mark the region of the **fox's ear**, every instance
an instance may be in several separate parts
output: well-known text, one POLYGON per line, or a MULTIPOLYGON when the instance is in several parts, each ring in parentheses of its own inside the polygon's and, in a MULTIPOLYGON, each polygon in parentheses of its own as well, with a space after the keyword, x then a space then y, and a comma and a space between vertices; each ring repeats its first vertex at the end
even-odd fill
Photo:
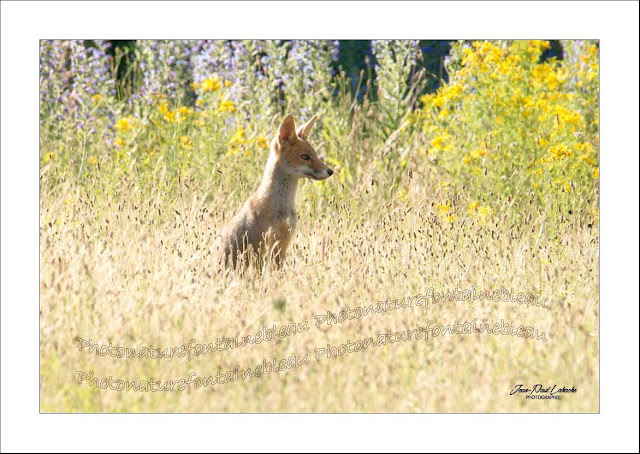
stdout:
POLYGON ((295 120, 291 115, 287 115, 283 121, 279 129, 278 136, 278 143, 282 144, 286 141, 293 142, 297 137, 295 127, 295 120))
POLYGON ((297 135, 301 138, 305 140, 308 138, 310 132, 314 125, 317 118, 315 114, 309 121, 300 127, 297 131, 297 135))

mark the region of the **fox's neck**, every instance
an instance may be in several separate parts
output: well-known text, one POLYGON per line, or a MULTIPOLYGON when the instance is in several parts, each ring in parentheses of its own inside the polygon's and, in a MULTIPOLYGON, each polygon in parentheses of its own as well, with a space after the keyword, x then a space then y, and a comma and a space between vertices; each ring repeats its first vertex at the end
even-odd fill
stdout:
POLYGON ((274 209, 278 211, 295 211, 295 199, 298 182, 298 178, 294 176, 289 175, 276 165, 274 159, 269 158, 264 172, 262 181, 258 189, 257 194, 258 198, 265 201, 274 209))

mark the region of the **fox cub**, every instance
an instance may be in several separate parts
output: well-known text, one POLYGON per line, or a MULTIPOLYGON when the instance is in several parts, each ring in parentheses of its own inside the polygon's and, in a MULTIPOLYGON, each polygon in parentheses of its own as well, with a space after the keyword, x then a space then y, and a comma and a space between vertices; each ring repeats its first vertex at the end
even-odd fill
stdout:
POLYGON ((276 266, 280 267, 286 256, 287 249, 293 237, 297 223, 295 204, 296 189, 300 178, 310 178, 316 180, 324 180, 332 175, 333 171, 321 161, 308 141, 309 134, 316 120, 316 116, 297 129, 292 115, 287 115, 271 143, 270 152, 260 187, 245 203, 242 208, 222 231, 217 247, 221 259, 235 267, 240 263, 246 264, 254 259, 260 268, 267 260, 273 260, 276 266))

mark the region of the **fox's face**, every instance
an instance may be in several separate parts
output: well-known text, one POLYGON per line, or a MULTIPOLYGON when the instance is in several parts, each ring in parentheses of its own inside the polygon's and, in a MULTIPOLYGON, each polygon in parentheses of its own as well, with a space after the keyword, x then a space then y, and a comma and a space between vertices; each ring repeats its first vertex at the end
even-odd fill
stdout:
POLYGON ((333 174, 333 170, 327 167, 318 157, 315 151, 307 140, 310 132, 314 124, 317 117, 315 116, 308 122, 296 130, 295 125, 295 121, 291 115, 287 115, 284 120, 273 143, 273 149, 276 159, 276 166, 283 170, 287 175, 293 176, 310 178, 316 180, 323 180, 329 177, 333 174))

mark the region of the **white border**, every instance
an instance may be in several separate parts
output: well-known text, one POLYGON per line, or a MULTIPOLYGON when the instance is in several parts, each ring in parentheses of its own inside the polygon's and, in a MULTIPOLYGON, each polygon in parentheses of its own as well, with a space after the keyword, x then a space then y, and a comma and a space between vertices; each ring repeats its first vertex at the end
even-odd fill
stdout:
POLYGON ((2 451, 132 451, 165 450, 354 451, 371 450, 396 451, 638 451, 638 17, 638 3, 594 2, 485 2, 336 2, 332 3, 202 2, 2 2, 1 143, 1 281, 1 407, 2 451), (601 38, 601 183, 601 415, 303 415, 40 415, 38 404, 38 118, 38 38, 290 38, 397 38, 447 39, 454 38, 601 38))

